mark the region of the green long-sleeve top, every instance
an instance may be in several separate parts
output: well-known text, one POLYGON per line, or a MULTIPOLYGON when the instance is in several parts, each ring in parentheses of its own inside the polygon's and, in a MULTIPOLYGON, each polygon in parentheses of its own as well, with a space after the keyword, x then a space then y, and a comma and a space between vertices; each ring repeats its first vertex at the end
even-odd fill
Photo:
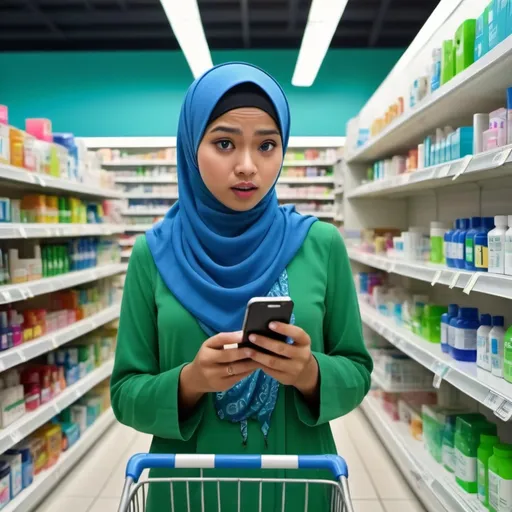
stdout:
MULTIPOLYGON (((290 295, 294 303, 295 322, 310 335, 311 348, 319 367, 319 408, 311 410, 295 387, 281 386, 266 445, 258 421, 249 420, 247 446, 242 444, 240 425, 220 420, 217 415, 212 395, 205 395, 193 412, 184 420, 180 418, 178 407, 179 376, 183 366, 192 361, 207 337, 196 320, 176 299, 162 280, 152 258, 145 237, 138 238, 132 252, 124 288, 115 364, 111 381, 112 406, 118 420, 139 431, 153 435, 151 453, 298 454, 324 454, 337 453, 329 425, 330 421, 346 414, 358 406, 369 390, 372 361, 364 345, 359 309, 346 249, 338 230, 328 223, 315 222, 301 248, 287 267, 290 295)), ((147 512, 187 511, 184 484, 175 484, 173 492, 175 508, 170 507, 170 486, 166 484, 153 484, 147 504, 147 512)), ((281 510, 282 488, 277 484, 264 484, 263 489, 264 511, 269 512, 281 510)), ((224 483, 221 487, 222 512, 237 511, 238 490, 235 483, 224 483)), ((329 475, 317 471, 267 470, 262 476, 276 478, 321 478, 329 475)), ((243 512, 258 511, 259 492, 256 484, 242 484, 243 512)), ((286 511, 304 510, 305 493, 290 484, 286 489, 286 511)), ((204 470, 204 477, 261 477, 263 473, 252 471, 204 470)), ((208 482, 205 486, 205 512, 217 511, 217 486, 208 482)), ((324 493, 312 489, 308 495, 310 510, 329 510, 324 493)), ((168 471, 155 469, 151 477, 199 477, 199 470, 168 471)), ((201 510, 199 483, 190 484, 191 511, 201 510)))

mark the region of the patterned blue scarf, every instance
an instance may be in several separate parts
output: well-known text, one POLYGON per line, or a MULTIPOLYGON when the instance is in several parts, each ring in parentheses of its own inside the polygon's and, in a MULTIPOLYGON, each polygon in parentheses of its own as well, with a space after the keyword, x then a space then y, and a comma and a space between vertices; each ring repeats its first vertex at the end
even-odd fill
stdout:
MULTIPOLYGON (((248 434, 247 421, 252 418, 258 420, 266 442, 270 426, 270 420, 276 404, 279 390, 279 383, 261 370, 257 370, 227 391, 216 394, 215 403, 218 416, 222 420, 226 419, 232 422, 240 422, 243 444, 247 444, 248 434)), ((285 269, 266 296, 273 297, 289 296, 288 276, 285 269)), ((294 314, 290 323, 294 323, 294 314)))

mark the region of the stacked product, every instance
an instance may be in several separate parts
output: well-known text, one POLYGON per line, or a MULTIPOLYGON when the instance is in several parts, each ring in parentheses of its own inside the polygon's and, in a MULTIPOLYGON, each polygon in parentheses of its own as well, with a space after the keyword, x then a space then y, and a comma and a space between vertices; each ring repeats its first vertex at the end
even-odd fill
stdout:
POLYGON ((104 148, 97 151, 97 153, 104 163, 119 162, 123 162, 129 164, 130 162, 143 160, 149 163, 153 160, 176 160, 176 148, 172 147, 151 151, 145 151, 141 152, 137 151, 129 151, 125 150, 104 148))
POLYGON ((102 265, 120 262, 120 257, 118 243, 112 240, 100 238, 83 238, 71 239, 64 243, 52 244, 46 243, 41 245, 34 240, 13 241, 3 243, 0 247, 0 285, 9 284, 17 284, 68 273, 72 271, 78 271, 96 267, 102 265))
POLYGON ((109 382, 104 381, 90 391, 74 404, 64 410, 57 416, 21 442, 0 456, 0 509, 4 508, 15 498, 32 485, 34 477, 55 466, 62 454, 75 445, 80 438, 86 431, 110 406, 109 382))
POLYGON ((52 124, 50 119, 26 119, 24 131, 9 125, 8 120, 8 107, 0 105, 0 164, 6 164, 29 171, 78 182, 112 188, 112 181, 108 174, 99 170, 99 163, 93 154, 88 152, 84 144, 78 140, 70 133, 52 133, 52 124))
POLYGON ((7 307, 0 307, 0 351, 4 351, 39 338, 65 328, 79 321, 89 317, 119 302, 119 295, 111 280, 104 280, 92 286, 55 292, 45 297, 41 306, 24 303, 22 307, 15 308, 12 304, 7 307))
MULTIPOLYGON (((492 0, 477 19, 467 19, 459 25, 452 38, 442 42, 442 46, 433 49, 429 72, 414 79, 409 91, 409 100, 407 106, 411 109, 415 107, 431 94, 462 72, 512 34, 512 8, 510 0, 492 0)), ((373 120, 369 129, 360 127, 357 139, 357 146, 362 146, 368 141, 370 136, 375 137, 406 111, 403 97, 399 97, 387 107, 384 115, 373 120)))
POLYGON ((512 325, 505 331, 505 320, 503 316, 486 314, 479 315, 478 308, 452 304, 448 306, 430 303, 428 296, 411 294, 405 289, 387 284, 385 275, 381 273, 370 273, 362 272, 356 275, 356 286, 361 299, 376 308, 380 313, 393 319, 398 327, 402 327, 421 337, 431 343, 440 344, 442 351, 459 361, 478 363, 479 367, 490 372, 495 376, 512 383, 512 325))

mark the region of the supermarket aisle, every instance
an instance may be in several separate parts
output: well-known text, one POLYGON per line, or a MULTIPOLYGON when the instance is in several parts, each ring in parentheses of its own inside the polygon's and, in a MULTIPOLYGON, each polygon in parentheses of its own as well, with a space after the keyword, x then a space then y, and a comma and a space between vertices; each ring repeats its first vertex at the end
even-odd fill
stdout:
MULTIPOLYGON (((362 412, 356 411, 332 424, 338 449, 347 459, 351 473, 351 490, 356 512, 424 512, 422 508, 367 422, 362 412)), ((36 510, 40 512, 117 512, 118 499, 122 488, 125 464, 130 455, 135 452, 147 451, 150 438, 118 424, 112 428, 104 438, 66 479, 54 491, 51 497, 36 510)))

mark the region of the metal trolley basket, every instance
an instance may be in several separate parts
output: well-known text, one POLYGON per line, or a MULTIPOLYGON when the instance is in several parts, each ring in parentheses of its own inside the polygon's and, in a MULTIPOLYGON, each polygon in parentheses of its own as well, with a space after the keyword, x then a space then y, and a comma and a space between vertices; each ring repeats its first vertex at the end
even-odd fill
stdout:
POLYGON ((257 494, 259 499, 257 508, 261 512, 265 486, 269 484, 279 484, 282 490, 280 511, 286 511, 286 493, 290 486, 302 486, 304 494, 304 512, 313 511, 313 505, 309 507, 309 498, 313 488, 323 488, 329 495, 330 506, 325 510, 316 510, 316 512, 354 512, 348 485, 348 470, 345 460, 341 457, 333 455, 308 456, 278 455, 241 455, 137 454, 129 460, 126 471, 126 478, 118 512, 144 512, 149 486, 156 483, 169 485, 171 512, 202 512, 213 509, 222 512, 222 484, 229 483, 237 485, 237 512, 243 512, 244 508, 243 484, 248 483, 258 488, 257 494), (333 480, 318 480, 294 478, 204 478, 202 472, 206 469, 238 469, 243 470, 254 469, 263 471, 268 469, 327 470, 332 474, 333 480), (149 478, 142 480, 141 476, 144 470, 157 468, 174 469, 200 469, 200 477, 190 478, 149 478), (205 503, 205 495, 204 488, 207 484, 216 486, 216 508, 211 502, 205 503), (200 506, 191 505, 190 488, 191 484, 200 485, 200 506), (175 497, 175 485, 180 484, 186 487, 186 500, 175 497))

